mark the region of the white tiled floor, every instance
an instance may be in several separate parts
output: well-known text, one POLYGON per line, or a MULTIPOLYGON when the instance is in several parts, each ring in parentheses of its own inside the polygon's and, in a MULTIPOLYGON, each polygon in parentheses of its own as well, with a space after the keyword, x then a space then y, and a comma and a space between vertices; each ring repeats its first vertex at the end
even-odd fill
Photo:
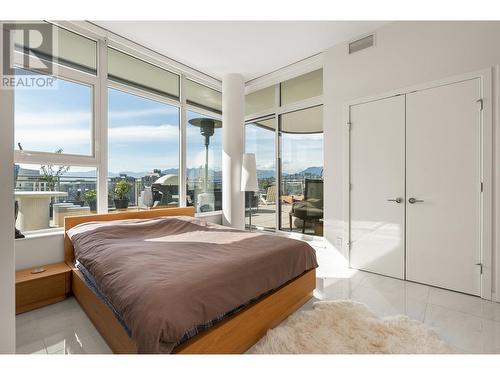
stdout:
POLYGON ((318 270, 319 280, 315 298, 325 300, 349 299, 364 303, 379 316, 391 316, 402 314, 423 322, 434 330, 458 353, 500 353, 500 303, 491 302, 472 296, 410 282, 359 271, 347 269, 332 251, 322 248, 316 248, 320 266, 318 270), (321 266, 326 263, 329 267, 321 266))
POLYGON ((64 354, 93 353, 91 354, 109 354, 111 351, 81 308, 75 299, 71 297, 64 301, 59 303, 16 316, 16 327, 17 353, 64 354))
MULTIPOLYGON (((457 353, 500 353, 500 304, 482 300, 479 298, 427 286, 347 269, 340 259, 325 248, 316 248, 320 267, 317 272, 319 278, 315 297, 300 309, 310 309, 315 300, 351 299, 367 304, 378 316, 390 316, 402 314, 423 322, 435 330, 457 353)), ((80 353, 112 353, 74 298, 69 298, 63 302, 17 316, 17 353, 75 354, 80 353)))
POLYGON ((319 287, 315 294, 316 298, 325 300, 350 299, 364 303, 379 316, 390 316, 402 314, 423 322, 437 332, 458 353, 500 353, 500 304, 483 300, 479 298, 436 288, 362 272, 357 272, 350 278, 332 278, 324 279, 323 290, 319 287))

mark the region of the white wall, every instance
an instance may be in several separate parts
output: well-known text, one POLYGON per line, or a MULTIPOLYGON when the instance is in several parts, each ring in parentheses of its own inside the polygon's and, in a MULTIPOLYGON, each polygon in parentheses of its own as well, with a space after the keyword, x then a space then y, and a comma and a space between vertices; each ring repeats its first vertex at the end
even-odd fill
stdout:
POLYGON ((60 232, 58 233, 46 234, 42 234, 23 239, 17 239, 15 242, 15 264, 16 270, 26 269, 43 265, 62 262, 64 261, 64 234, 60 232))
MULTIPOLYGON (((14 141, 13 126, 13 92, 9 90, 0 89, 0 122, 1 126, 0 145, 0 214, 0 239, 1 243, 0 248, 0 353, 15 353, 15 308, 14 285, 14 208, 13 185, 13 145, 14 141)), ((2 68, 0 62, 0 72, 2 68)), ((0 73, 0 79, 3 77, 0 73)))
MULTIPOLYGON (((383 93, 460 74, 494 67, 500 63, 500 49, 497 44, 500 33, 500 22, 394 22, 377 29, 374 47, 349 55, 345 44, 335 46, 325 52, 324 61, 324 153, 325 165, 324 174, 326 191, 325 198, 325 237, 336 246, 343 235, 344 201, 344 158, 345 146, 343 138, 346 119, 344 117, 345 103, 352 100, 383 93)), ((494 124, 496 124, 496 111, 497 97, 495 92, 493 98, 494 124)), ((494 176, 494 191, 498 190, 498 176, 494 176)), ((495 125, 494 136, 498 144, 498 131, 495 125)), ((492 81, 496 82, 496 69, 492 81)), ((494 229, 498 221, 494 219, 494 229)), ((493 169, 498 168, 494 161, 493 169)), ((492 247, 496 249, 496 241, 492 247)), ((499 214, 497 209, 494 216, 499 214)))

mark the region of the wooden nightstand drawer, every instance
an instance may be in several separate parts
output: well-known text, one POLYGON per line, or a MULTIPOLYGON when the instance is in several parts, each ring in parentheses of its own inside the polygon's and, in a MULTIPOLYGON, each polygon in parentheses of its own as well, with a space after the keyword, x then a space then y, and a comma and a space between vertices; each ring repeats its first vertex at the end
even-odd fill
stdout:
POLYGON ((43 266, 45 272, 34 274, 31 273, 32 269, 20 271, 16 272, 16 312, 17 314, 35 309, 43 306, 61 301, 65 299, 70 290, 70 268, 66 265, 61 263, 52 265, 43 266))

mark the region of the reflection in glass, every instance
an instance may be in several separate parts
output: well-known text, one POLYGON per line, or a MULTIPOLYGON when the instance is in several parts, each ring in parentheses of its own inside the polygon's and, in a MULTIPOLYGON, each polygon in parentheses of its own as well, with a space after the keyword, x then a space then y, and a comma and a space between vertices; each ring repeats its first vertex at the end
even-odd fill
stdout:
POLYGON ((186 139, 186 164, 187 186, 187 205, 196 207, 196 212, 208 212, 222 210, 222 125, 221 121, 215 119, 195 112, 187 111, 186 139))
POLYGON ((259 191, 255 193, 249 192, 245 192, 246 224, 248 228, 249 209, 251 205, 252 215, 252 227, 260 229, 273 230, 276 228, 276 184, 275 177, 276 173, 275 162, 275 118, 255 121, 246 125, 245 140, 246 138, 245 153, 255 153, 257 168, 257 175, 259 191))
POLYGON ((281 167, 280 184, 280 229, 316 235, 322 235, 323 231, 323 142, 322 107, 319 106, 281 115, 280 120, 281 167))

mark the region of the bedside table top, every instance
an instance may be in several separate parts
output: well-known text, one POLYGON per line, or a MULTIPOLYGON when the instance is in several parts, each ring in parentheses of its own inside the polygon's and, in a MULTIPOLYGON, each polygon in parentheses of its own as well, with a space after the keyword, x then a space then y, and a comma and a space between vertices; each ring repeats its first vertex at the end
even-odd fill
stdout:
POLYGON ((67 264, 63 263, 56 263, 52 264, 34 267, 27 269, 16 271, 16 284, 33 280, 41 279, 47 277, 53 276, 59 274, 63 274, 71 271, 71 268, 67 264), (34 274, 30 272, 37 268, 43 268, 46 270, 43 272, 34 274))

